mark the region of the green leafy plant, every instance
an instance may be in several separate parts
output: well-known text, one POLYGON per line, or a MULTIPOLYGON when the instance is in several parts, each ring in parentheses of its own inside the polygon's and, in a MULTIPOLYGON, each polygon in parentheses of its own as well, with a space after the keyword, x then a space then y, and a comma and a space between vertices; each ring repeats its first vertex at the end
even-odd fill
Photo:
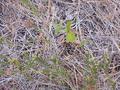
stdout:
POLYGON ((71 21, 68 20, 67 22, 66 29, 66 42, 73 42, 71 43, 75 42, 76 38, 75 33, 71 31, 71 21))
POLYGON ((83 90, 96 90, 97 88, 96 89, 97 84, 98 76, 100 70, 103 70, 107 76, 108 77, 108 81, 111 85, 114 89, 115 83, 112 79, 109 78, 108 72, 107 74, 109 65, 109 59, 108 61, 109 55, 108 57, 107 53, 104 53, 103 57, 103 61, 100 61, 95 58, 92 54, 93 53, 87 52, 86 51, 85 58, 85 62, 84 60, 85 65, 83 70, 84 78, 84 83, 85 87, 84 85, 83 90))
POLYGON ((73 42, 71 43, 75 42, 76 38, 74 33, 72 32, 68 32, 66 36, 66 41, 69 42, 73 42))

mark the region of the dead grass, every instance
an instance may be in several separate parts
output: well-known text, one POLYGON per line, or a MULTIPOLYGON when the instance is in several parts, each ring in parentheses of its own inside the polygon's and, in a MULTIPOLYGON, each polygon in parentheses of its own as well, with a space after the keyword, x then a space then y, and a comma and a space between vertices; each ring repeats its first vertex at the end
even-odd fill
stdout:
POLYGON ((119 90, 120 78, 119 80, 120 62, 120 29, 120 0, 1 0, 0 3, 0 69, 0 90, 42 90, 46 89, 51 90, 119 90), (67 42, 66 39, 67 31, 66 33, 67 24, 68 19, 72 22, 70 30, 74 33, 76 38, 74 42, 67 42))

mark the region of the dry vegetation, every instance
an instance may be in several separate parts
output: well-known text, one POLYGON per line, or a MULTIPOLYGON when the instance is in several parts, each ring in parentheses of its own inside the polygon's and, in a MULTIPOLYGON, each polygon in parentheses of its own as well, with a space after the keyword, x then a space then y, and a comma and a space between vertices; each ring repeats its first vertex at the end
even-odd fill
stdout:
POLYGON ((0 0, 0 90, 120 90, 120 0, 0 0))

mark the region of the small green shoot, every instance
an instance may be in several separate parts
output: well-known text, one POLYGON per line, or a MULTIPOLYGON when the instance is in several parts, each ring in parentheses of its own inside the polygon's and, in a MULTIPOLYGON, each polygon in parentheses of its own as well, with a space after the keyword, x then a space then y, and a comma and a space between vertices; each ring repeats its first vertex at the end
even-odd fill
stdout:
POLYGON ((73 42, 71 43, 75 42, 76 38, 75 34, 74 33, 70 31, 70 32, 67 33, 66 38, 67 43, 68 42, 73 42))
POLYGON ((75 33, 74 34, 71 30, 71 21, 67 21, 66 30, 66 34, 67 32, 66 37, 66 42, 71 42, 71 43, 75 42, 76 38, 75 33))

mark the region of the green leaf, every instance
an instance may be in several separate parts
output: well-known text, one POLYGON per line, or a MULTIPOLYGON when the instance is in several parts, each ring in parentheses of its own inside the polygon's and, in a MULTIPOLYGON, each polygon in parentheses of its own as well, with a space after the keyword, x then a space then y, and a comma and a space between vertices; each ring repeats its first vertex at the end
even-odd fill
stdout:
POLYGON ((66 38, 66 42, 74 42, 76 39, 75 32, 74 34, 71 30, 70 32, 71 28, 71 21, 69 20, 67 21, 66 30, 66 34, 67 32, 66 38))
POLYGON ((66 42, 74 42, 76 39, 76 37, 74 33, 72 32, 68 32, 66 36, 66 42))
POLYGON ((71 28, 71 24, 72 24, 70 20, 68 20, 67 23, 66 27, 66 31, 67 33, 70 32, 71 28))

